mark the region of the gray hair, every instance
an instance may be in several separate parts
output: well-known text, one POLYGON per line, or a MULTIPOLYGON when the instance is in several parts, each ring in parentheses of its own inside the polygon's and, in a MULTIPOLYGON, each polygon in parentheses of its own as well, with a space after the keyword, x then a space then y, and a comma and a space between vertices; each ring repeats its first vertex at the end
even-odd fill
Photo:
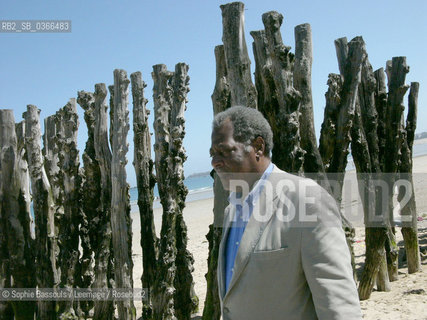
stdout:
POLYGON ((217 114, 214 118, 212 126, 214 130, 222 126, 223 122, 228 119, 232 122, 234 131, 233 132, 233 138, 237 141, 249 146, 257 137, 263 138, 265 145, 265 155, 270 157, 270 153, 273 147, 273 134, 269 124, 262 114, 262 113, 255 109, 241 106, 234 106, 226 110, 217 114))

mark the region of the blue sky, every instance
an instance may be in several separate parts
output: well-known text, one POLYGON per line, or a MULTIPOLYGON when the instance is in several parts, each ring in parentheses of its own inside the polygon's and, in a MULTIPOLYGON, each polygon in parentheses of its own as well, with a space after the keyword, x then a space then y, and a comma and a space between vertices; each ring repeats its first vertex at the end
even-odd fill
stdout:
MULTIPOLYGON (((185 174, 210 170, 209 148, 210 144, 210 127, 213 116, 211 97, 215 81, 214 47, 222 42, 222 19, 219 5, 228 2, 212 0, 103 1, 95 0, 65 0, 21 1, 3 0, 0 4, 0 19, 61 19, 72 20, 72 33, 31 34, 0 33, 0 108, 14 109, 16 121, 20 121, 28 103, 36 105, 42 110, 41 119, 54 113, 80 90, 93 91, 96 83, 103 82, 109 85, 113 83, 113 70, 117 68, 125 69, 129 74, 140 70, 147 86, 145 93, 149 110, 153 109, 151 70, 153 65, 163 63, 173 72, 176 63, 183 62, 189 64, 190 86, 188 107, 186 113, 186 132, 185 145, 188 157, 185 167, 185 174)), ((406 56, 410 71, 406 78, 408 84, 412 81, 420 82, 418 122, 417 132, 427 131, 427 113, 425 106, 427 99, 427 70, 425 61, 427 25, 425 14, 427 10, 427 0, 412 0, 405 2, 392 0, 324 1, 304 0, 296 1, 250 0, 245 2, 245 32, 247 44, 254 69, 250 31, 263 29, 261 17, 264 12, 275 10, 285 15, 281 31, 284 43, 294 48, 294 26, 303 23, 311 23, 313 38, 313 72, 312 81, 316 131, 319 132, 323 117, 327 77, 329 73, 339 73, 333 40, 345 36, 350 40, 357 35, 362 35, 366 43, 370 61, 374 69, 384 67, 386 62, 394 56, 406 56)), ((128 155, 128 180, 131 186, 136 185, 132 163, 133 159, 132 134, 130 129, 128 140, 130 147, 128 155)), ((78 106, 80 119, 79 140, 79 150, 83 152, 86 139, 86 130, 82 110, 78 106)), ((131 97, 128 109, 132 110, 131 97)), ((149 121, 153 122, 152 114, 149 121)))

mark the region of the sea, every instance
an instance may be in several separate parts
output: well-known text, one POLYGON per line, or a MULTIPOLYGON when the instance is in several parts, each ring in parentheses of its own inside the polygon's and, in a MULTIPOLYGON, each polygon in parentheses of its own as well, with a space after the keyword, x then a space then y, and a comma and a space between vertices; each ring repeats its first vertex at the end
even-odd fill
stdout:
MULTIPOLYGON (((186 202, 189 202, 213 198, 213 178, 207 173, 193 176, 189 176, 188 178, 184 179, 184 185, 188 188, 188 193, 186 198, 186 202)), ((138 195, 138 191, 136 187, 132 187, 129 191, 130 196, 131 212, 135 212, 138 211, 137 203, 138 195)), ((161 206, 157 186, 156 184, 153 191, 155 199, 153 203, 153 208, 158 208, 161 206)))

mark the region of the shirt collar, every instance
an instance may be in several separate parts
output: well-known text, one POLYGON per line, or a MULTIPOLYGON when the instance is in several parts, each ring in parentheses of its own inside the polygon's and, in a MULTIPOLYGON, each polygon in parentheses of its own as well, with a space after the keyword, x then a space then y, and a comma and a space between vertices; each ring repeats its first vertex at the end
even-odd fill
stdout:
POLYGON ((242 195, 235 192, 231 192, 229 197, 228 199, 231 204, 236 205, 241 205, 246 202, 248 205, 251 201, 252 205, 253 205, 257 199, 263 188, 266 181, 273 170, 274 166, 274 165, 271 161, 269 165, 270 166, 268 166, 247 196, 246 196, 244 200, 242 202, 242 195))

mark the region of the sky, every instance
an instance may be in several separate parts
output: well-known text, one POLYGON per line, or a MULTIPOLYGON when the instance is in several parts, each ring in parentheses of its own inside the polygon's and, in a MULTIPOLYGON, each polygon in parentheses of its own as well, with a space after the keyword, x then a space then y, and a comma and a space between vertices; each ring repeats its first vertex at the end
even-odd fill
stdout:
MULTIPOLYGON (((228 2, 212 0, 115 0, 39 0, 0 0, 0 20, 71 20, 73 30, 69 33, 0 33, 0 109, 14 109, 16 123, 20 121, 27 105, 32 104, 41 109, 41 120, 53 114, 62 107, 81 90, 93 92, 95 83, 113 84, 113 69, 125 69, 129 75, 138 70, 147 84, 145 92, 151 114, 149 120, 152 133, 153 113, 152 82, 151 74, 153 65, 164 63, 172 72, 178 62, 189 64, 190 88, 186 113, 186 134, 184 142, 188 158, 184 166, 185 175, 210 170, 209 146, 213 113, 211 97, 215 82, 215 66, 214 47, 222 43, 222 18, 219 6, 228 2)), ((395 0, 363 0, 355 1, 337 0, 309 1, 249 0, 245 2, 245 37, 254 73, 255 64, 252 52, 252 38, 248 32, 264 28, 261 17, 263 13, 273 10, 283 13, 284 19, 281 29, 283 41, 294 50, 294 27, 303 23, 309 23, 312 29, 313 53, 312 81, 315 125, 318 139, 325 103, 326 84, 329 73, 339 73, 333 40, 346 36, 349 41, 356 36, 362 36, 366 44, 369 59, 374 69, 385 67, 386 61, 395 56, 406 56, 410 71, 406 78, 407 85, 412 81, 420 82, 418 119, 417 132, 427 131, 427 112, 425 106, 427 99, 427 69, 425 59, 427 48, 425 37, 427 33, 427 0, 410 0, 406 2, 395 0)), ((129 99, 130 121, 128 162, 127 167, 128 181, 131 187, 137 185, 133 167, 132 99, 130 94, 129 99)), ((77 105, 80 123, 78 138, 78 146, 81 154, 85 147, 87 132, 83 117, 83 110, 77 105)))

